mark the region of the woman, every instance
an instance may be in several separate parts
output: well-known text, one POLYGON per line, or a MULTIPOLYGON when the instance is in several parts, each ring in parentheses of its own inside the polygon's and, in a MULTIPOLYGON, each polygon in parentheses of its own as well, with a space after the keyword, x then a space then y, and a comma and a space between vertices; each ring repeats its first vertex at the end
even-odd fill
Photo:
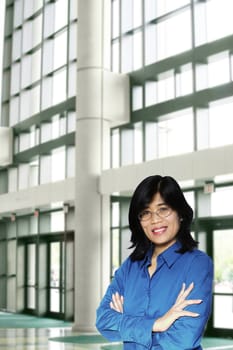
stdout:
POLYGON ((197 249, 197 243, 190 234, 190 228, 193 216, 193 211, 186 201, 184 196, 178 184, 172 177, 155 175, 146 178, 137 187, 132 197, 129 210, 129 224, 133 251, 116 272, 115 276, 98 308, 96 326, 103 336, 112 341, 123 341, 124 350, 175 350, 196 349, 201 350, 201 339, 211 311, 213 272, 213 265, 211 259, 203 252, 197 249))

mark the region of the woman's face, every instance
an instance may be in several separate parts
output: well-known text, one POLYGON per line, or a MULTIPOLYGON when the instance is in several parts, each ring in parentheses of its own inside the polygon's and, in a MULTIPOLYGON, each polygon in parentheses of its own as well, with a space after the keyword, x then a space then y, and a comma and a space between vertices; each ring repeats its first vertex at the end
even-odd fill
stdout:
POLYGON ((156 254, 160 254, 174 243, 176 242, 177 236, 180 226, 180 220, 178 215, 176 211, 172 210, 164 201, 160 194, 161 193, 156 193, 153 198, 147 209, 145 210, 154 213, 148 218, 141 218, 140 222, 145 234, 149 240, 155 244, 155 250, 156 254), (166 215, 166 217, 163 216, 166 215))

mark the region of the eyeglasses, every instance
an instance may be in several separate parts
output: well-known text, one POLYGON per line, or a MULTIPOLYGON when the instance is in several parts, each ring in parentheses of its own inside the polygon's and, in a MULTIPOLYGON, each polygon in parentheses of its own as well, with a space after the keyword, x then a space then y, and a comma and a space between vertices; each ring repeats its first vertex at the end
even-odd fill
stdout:
POLYGON ((172 212, 172 209, 170 207, 166 206, 163 206, 154 212, 151 211, 146 209, 147 210, 143 210, 140 214, 139 212, 138 219, 141 221, 146 221, 151 219, 154 213, 155 214, 161 218, 165 218, 169 216, 172 212))

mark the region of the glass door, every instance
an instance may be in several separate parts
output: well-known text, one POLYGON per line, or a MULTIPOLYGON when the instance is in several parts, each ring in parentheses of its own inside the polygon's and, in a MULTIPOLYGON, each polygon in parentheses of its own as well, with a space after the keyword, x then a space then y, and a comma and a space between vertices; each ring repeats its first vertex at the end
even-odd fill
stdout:
POLYGON ((233 222, 232 218, 227 217, 223 218, 205 219, 199 221, 199 232, 197 238, 199 242, 199 248, 212 257, 214 265, 213 303, 213 307, 212 314, 209 320, 206 331, 206 335, 224 337, 232 337, 233 331, 233 222))
POLYGON ((36 282, 36 243, 29 243, 27 244, 26 245, 26 271, 25 300, 25 306, 27 311, 30 312, 35 313, 36 307, 36 291, 37 287, 36 282))
POLYGON ((213 230, 213 256, 215 269, 214 276, 214 295, 213 306, 214 304, 213 313, 213 328, 228 330, 233 330, 233 229, 222 229, 220 230, 213 230))
POLYGON ((49 314, 59 314, 64 313, 64 242, 58 241, 53 242, 49 242, 49 286, 48 290, 49 296, 48 298, 49 302, 49 311, 48 309, 49 314))

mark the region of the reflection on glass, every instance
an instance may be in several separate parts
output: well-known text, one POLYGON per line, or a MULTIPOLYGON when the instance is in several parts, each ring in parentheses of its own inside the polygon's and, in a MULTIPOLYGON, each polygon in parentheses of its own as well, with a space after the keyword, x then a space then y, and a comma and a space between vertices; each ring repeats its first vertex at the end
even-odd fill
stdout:
POLYGON ((60 256, 60 242, 52 242, 50 245, 50 279, 49 283, 50 289, 50 311, 53 312, 59 312, 60 308, 60 256))
POLYGON ((215 279, 214 292, 217 293, 226 293, 233 294, 233 258, 232 254, 233 240, 233 232, 232 228, 227 230, 218 230, 214 231, 214 258, 215 270, 214 281, 215 279))

